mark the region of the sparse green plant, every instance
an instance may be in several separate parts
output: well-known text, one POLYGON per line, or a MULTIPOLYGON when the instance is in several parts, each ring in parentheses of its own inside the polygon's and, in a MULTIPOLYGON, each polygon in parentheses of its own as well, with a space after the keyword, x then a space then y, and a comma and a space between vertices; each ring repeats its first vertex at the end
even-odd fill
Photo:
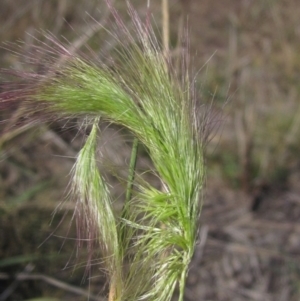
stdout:
POLYGON ((177 286, 179 290, 178 300, 183 301, 185 281, 197 238, 198 223, 201 210, 203 185, 205 172, 203 154, 204 143, 203 126, 197 117, 193 83, 189 78, 187 70, 183 70, 181 78, 178 77, 170 62, 164 54, 156 37, 149 23, 143 24, 130 4, 129 11, 134 25, 135 35, 131 34, 113 7, 109 7, 118 26, 116 32, 111 34, 118 40, 117 56, 105 63, 94 63, 87 59, 71 53, 51 35, 47 35, 48 42, 53 43, 51 47, 44 45, 37 49, 48 55, 43 64, 49 69, 46 75, 18 73, 26 81, 22 88, 11 93, 3 92, 0 96, 3 105, 18 101, 28 104, 29 113, 41 111, 66 118, 77 116, 88 116, 93 128, 79 154, 73 169, 70 196, 77 201, 75 212, 79 226, 79 242, 82 231, 88 239, 89 256, 90 260, 94 250, 100 250, 109 280, 109 301, 141 300, 166 301, 171 299, 177 286), (145 146, 154 165, 154 173, 160 178, 161 190, 153 186, 138 176, 134 177, 134 152, 127 188, 126 202, 120 215, 116 215, 113 209, 113 202, 105 179, 98 168, 96 156, 98 135, 102 138, 98 126, 100 120, 105 120, 123 127, 130 131, 138 142, 145 146), (57 59, 57 55, 64 58, 61 62, 57 59))

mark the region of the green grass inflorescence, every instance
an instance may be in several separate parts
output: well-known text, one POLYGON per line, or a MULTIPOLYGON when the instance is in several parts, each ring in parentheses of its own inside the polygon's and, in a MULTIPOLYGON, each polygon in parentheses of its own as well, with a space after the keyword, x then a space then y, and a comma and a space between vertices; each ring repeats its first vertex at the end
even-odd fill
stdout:
POLYGON ((96 238, 104 260, 110 281, 109 301, 143 300, 164 301, 171 300, 177 284, 179 288, 179 300, 183 300, 185 280, 196 242, 199 216, 201 209, 202 194, 204 177, 203 142, 201 135, 201 125, 196 119, 192 85, 186 75, 183 80, 178 79, 172 69, 168 67, 152 29, 145 25, 131 12, 135 26, 136 39, 126 29, 121 28, 129 40, 124 44, 119 38, 118 63, 112 66, 97 65, 75 55, 67 54, 64 63, 57 66, 25 94, 28 102, 45 103, 48 111, 66 116, 87 115, 95 118, 95 122, 85 144, 79 154, 73 170, 71 195, 77 199, 76 211, 91 242, 90 249, 96 238), (142 180, 137 181, 132 196, 125 205, 120 217, 116 216, 112 208, 112 202, 107 185, 97 166, 96 157, 98 126, 99 117, 128 129, 147 148, 161 182, 161 191, 142 180))

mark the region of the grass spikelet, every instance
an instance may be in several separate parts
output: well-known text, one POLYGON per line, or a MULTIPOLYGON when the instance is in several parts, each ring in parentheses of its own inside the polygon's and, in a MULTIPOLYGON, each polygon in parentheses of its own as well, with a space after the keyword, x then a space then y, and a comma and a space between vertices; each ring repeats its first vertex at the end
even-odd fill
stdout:
POLYGON ((111 201, 106 183, 101 176, 97 165, 96 156, 97 130, 99 119, 96 117, 91 131, 84 145, 79 153, 75 164, 73 168, 73 173, 71 187, 71 197, 77 201, 77 205, 75 211, 79 226, 78 231, 78 240, 80 244, 81 232, 83 232, 83 237, 87 238, 89 254, 88 264, 89 266, 92 254, 95 249, 94 245, 97 244, 97 248, 101 248, 101 256, 103 256, 109 274, 111 278, 120 275, 120 264, 118 254, 118 241, 116 220, 112 210, 111 201))
MULTIPOLYGON (((203 146, 204 142, 201 136, 201 124, 196 119, 193 85, 184 72, 184 80, 177 79, 176 74, 163 55, 159 44, 149 24, 144 25, 137 16, 133 8, 129 5, 129 11, 135 27, 135 35, 131 35, 114 9, 111 9, 120 30, 114 35, 118 40, 119 46, 115 54, 115 64, 111 66, 93 63, 78 56, 65 53, 64 65, 52 67, 46 77, 38 77, 24 97, 29 103, 43 104, 47 111, 65 116, 84 115, 96 118, 90 134, 79 154, 73 170, 72 195, 78 199, 76 213, 90 241, 89 248, 94 246, 95 238, 106 264, 110 281, 109 301, 131 301, 135 300, 164 301, 171 300, 176 286, 179 288, 179 301, 183 300, 185 280, 196 242, 204 176, 203 146), (96 161, 97 122, 99 117, 127 128, 147 148, 162 185, 161 191, 140 179, 131 194, 119 218, 114 215, 107 185, 99 172, 96 161), (126 42, 118 38, 125 34, 126 42)), ((60 50, 65 48, 54 43, 60 50)))

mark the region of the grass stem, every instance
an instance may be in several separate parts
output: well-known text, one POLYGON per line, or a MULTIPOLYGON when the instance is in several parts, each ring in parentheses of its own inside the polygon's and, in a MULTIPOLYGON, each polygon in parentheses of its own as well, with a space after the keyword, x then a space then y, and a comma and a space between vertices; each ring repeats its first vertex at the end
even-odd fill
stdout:
POLYGON ((163 26, 162 24, 163 34, 163 45, 164 57, 167 58, 169 53, 169 35, 170 37, 169 30, 169 5, 168 0, 162 0, 162 20, 163 26))
POLYGON ((133 183, 134 181, 136 164, 137 160, 137 156, 138 146, 139 142, 137 138, 134 138, 133 143, 130 161, 129 168, 128 178, 127 185, 125 203, 124 208, 125 208, 127 203, 131 200, 132 194, 133 183))

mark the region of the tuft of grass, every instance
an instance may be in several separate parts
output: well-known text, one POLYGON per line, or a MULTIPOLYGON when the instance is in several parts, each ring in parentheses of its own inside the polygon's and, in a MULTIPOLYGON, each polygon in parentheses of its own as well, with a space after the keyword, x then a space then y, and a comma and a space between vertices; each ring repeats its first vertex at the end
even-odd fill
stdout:
POLYGON ((115 10, 107 1, 117 26, 117 31, 111 35, 117 39, 119 45, 115 59, 107 64, 101 63, 97 64, 71 53, 51 36, 47 37, 53 48, 43 45, 37 50, 45 52, 48 56, 44 63, 49 70, 46 76, 31 75, 28 85, 12 94, 7 94, 1 99, 6 102, 22 100, 30 104, 30 110, 37 111, 41 110, 67 118, 77 115, 86 115, 93 119, 92 129, 83 147, 78 155, 73 171, 70 196, 78 201, 75 212, 79 223, 79 243, 82 231, 88 239, 89 263, 94 250, 99 250, 105 263, 110 286, 108 301, 129 300, 145 300, 166 301, 172 298, 175 288, 179 287, 179 300, 183 301, 185 281, 197 238, 198 223, 201 210, 203 185, 205 172, 203 154, 204 143, 201 120, 197 120, 195 97, 193 82, 189 79, 187 70, 183 70, 183 75, 180 79, 170 65, 162 53, 160 45, 149 23, 143 24, 132 7, 128 5, 135 31, 134 36, 130 33, 115 10), (132 186, 133 176, 128 180, 131 192, 120 216, 114 215, 112 203, 107 184, 98 169, 96 156, 97 148, 98 123, 100 118, 125 127, 147 148, 162 186, 160 190, 138 178, 132 186), (57 63, 57 54, 64 57, 63 63, 57 63))

